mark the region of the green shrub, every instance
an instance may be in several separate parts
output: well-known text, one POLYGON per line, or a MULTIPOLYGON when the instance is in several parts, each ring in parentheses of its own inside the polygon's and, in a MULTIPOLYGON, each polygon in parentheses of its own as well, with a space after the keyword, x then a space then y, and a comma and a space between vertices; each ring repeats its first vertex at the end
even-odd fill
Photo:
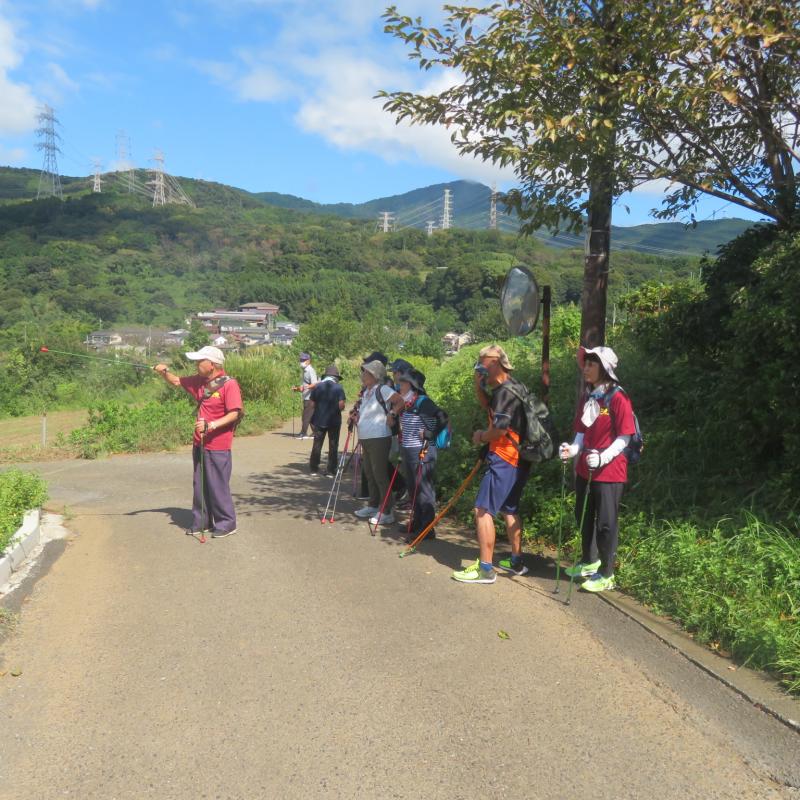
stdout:
POLYGON ((13 535, 20 526, 24 515, 26 511, 38 508, 47 500, 47 488, 45 482, 37 475, 23 472, 17 469, 10 469, 0 475, 0 555, 5 552, 13 535))

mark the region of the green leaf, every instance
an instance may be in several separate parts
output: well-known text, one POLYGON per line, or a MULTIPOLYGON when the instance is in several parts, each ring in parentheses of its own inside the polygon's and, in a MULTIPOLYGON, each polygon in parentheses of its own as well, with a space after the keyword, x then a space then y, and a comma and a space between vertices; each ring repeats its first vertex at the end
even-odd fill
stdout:
POLYGON ((497 634, 499 638, 504 640, 508 640, 511 638, 509 633, 508 633, 504 630, 500 629, 497 634))

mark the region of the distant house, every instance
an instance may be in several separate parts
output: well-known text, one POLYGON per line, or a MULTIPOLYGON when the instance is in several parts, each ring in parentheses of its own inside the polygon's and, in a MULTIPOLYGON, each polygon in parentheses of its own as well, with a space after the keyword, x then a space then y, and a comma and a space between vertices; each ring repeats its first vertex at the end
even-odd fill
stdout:
MULTIPOLYGON (((253 302, 240 305, 237 310, 217 309, 213 311, 198 312, 195 317, 201 321, 215 340, 222 338, 228 340, 222 347, 262 345, 272 343, 274 334, 280 331, 276 319, 280 306, 264 302, 253 302)), ((283 340, 283 334, 278 337, 283 340)))
POLYGON ((164 336, 163 341, 165 345, 172 346, 183 346, 184 343, 189 334, 189 331, 185 329, 176 329, 178 330, 168 331, 164 336))
POLYGON ((107 347, 122 344, 122 336, 118 333, 108 330, 92 331, 87 337, 85 344, 98 348, 101 347, 107 347))
POLYGON ((472 343, 473 339, 472 335, 469 332, 461 333, 450 332, 443 335, 442 339, 445 349, 448 354, 452 354, 457 352, 464 346, 472 343))

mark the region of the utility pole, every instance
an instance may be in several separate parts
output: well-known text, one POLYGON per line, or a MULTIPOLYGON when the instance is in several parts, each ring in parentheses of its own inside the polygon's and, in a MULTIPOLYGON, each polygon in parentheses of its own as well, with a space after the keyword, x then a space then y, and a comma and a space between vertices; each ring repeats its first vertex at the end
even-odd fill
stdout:
POLYGON ((394 228, 394 213, 386 211, 378 213, 378 229, 384 233, 391 232, 394 228))
POLYGON ((53 108, 45 104, 42 111, 37 116, 40 126, 35 132, 42 140, 35 146, 44 152, 43 168, 40 175, 37 193, 37 198, 54 196, 63 199, 62 189, 56 155, 61 152, 56 142, 61 138, 56 131, 57 121, 53 108))
POLYGON ((148 186, 153 186, 153 206, 162 206, 166 204, 166 199, 164 173, 163 167, 164 163, 164 156, 162 151, 156 150, 152 160, 155 164, 155 168, 150 170, 154 177, 151 181, 148 181, 148 186))
POLYGON ((493 182, 490 203, 490 214, 489 227, 492 231, 497 229, 497 195, 496 184, 493 182))
POLYGON ((427 234, 429 237, 432 236, 433 231, 435 226, 435 221, 431 220, 430 220, 426 222, 427 230, 427 234))
POLYGON ((94 169, 93 186, 93 193, 101 193, 102 189, 101 188, 103 181, 100 170, 101 168, 101 163, 99 159, 94 159, 93 162, 94 169))
POLYGON ((441 227, 444 230, 450 229, 452 222, 451 190, 445 188, 444 193, 444 200, 441 227))

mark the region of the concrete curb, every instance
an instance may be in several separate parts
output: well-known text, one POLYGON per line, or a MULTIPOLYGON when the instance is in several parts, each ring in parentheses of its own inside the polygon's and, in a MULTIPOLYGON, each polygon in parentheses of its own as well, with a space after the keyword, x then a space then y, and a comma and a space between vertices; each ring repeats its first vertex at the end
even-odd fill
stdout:
POLYGON ((11 579, 11 574, 20 568, 40 542, 41 530, 41 517, 40 510, 36 509, 26 512, 21 527, 15 532, 5 553, 0 559, 0 586, 4 586, 11 579))
POLYGON ((600 592, 598 597, 644 629, 706 673, 759 709, 770 715, 795 732, 800 734, 800 723, 785 712, 796 703, 792 698, 780 698, 777 681, 761 672, 739 668, 735 669, 736 679, 729 678, 724 671, 713 663, 717 657, 705 646, 694 643, 688 633, 667 617, 658 617, 648 611, 632 597, 619 592, 600 592), (748 681, 743 680, 742 673, 751 675, 748 681), (786 710, 779 708, 786 705, 786 710))

